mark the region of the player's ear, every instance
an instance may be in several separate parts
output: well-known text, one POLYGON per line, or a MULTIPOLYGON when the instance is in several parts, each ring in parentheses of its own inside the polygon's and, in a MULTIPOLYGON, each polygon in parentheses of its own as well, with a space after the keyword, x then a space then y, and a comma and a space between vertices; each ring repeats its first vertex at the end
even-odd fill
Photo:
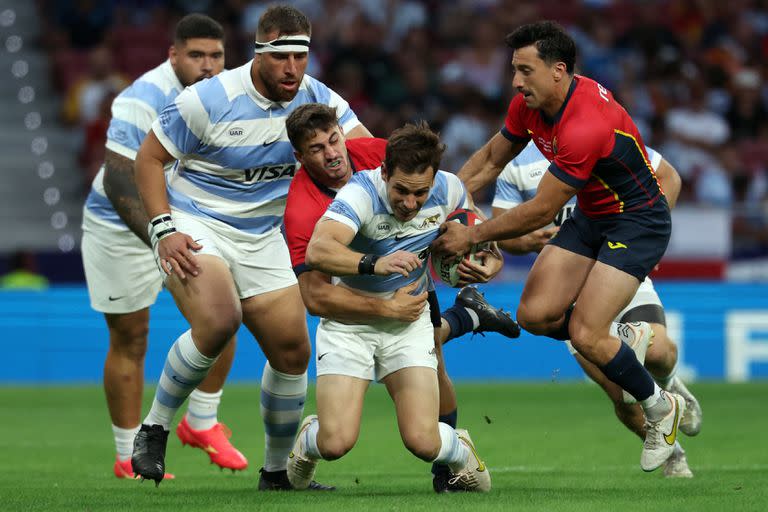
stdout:
POLYGON ((304 164, 303 160, 302 153, 298 152, 299 151, 294 150, 294 155, 297 161, 303 166, 304 164))
POLYGON ((171 44, 169 47, 168 52, 168 57, 171 62, 172 65, 175 65, 178 52, 177 51, 175 44, 171 44))
POLYGON ((388 178, 389 178, 387 170, 386 165, 383 161, 381 164, 381 171, 382 177, 385 182, 388 182, 388 178))
POLYGON ((560 81, 564 78, 567 73, 566 66, 564 62, 556 62, 552 69, 553 69, 553 77, 556 82, 560 81))

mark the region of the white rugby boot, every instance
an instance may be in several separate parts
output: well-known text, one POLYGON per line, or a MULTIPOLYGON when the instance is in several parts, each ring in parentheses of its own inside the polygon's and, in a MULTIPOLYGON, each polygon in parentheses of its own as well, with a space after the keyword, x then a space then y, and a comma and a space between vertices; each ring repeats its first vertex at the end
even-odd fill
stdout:
POLYGON ((299 490, 308 489, 313 480, 318 461, 307 457, 303 441, 305 431, 308 429, 312 422, 317 421, 317 415, 310 415, 305 418, 299 427, 292 450, 289 455, 287 466, 287 476, 290 483, 293 488, 299 490))
POLYGON ((686 408, 685 400, 680 396, 673 393, 662 391, 671 402, 672 406, 667 414, 656 422, 646 419, 646 435, 641 456, 641 468, 647 472, 653 471, 662 465, 673 453, 678 433, 679 425, 686 408))
POLYGON ((465 465, 457 471, 454 472, 454 476, 449 480, 449 484, 463 489, 469 491, 488 492, 491 488, 491 478, 488 468, 479 456, 468 432, 464 429, 456 429, 456 433, 460 441, 468 448, 469 452, 465 465))

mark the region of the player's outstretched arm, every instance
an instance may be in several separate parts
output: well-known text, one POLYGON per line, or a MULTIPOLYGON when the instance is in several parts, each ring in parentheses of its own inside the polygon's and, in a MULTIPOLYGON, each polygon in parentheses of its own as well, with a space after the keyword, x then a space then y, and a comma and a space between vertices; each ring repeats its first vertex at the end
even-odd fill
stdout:
MULTIPOLYGON (((500 249, 510 254, 517 255, 527 254, 533 252, 540 252, 549 240, 559 231, 559 227, 550 227, 536 230, 528 234, 516 238, 498 241, 498 245, 500 249)), ((498 217, 509 209, 506 208, 493 207, 493 218, 498 217)))
POLYGON ((541 180, 537 194, 530 200, 508 210, 500 216, 470 227, 453 222, 443 224, 441 228, 442 234, 431 244, 431 249, 438 254, 460 257, 470 251, 472 247, 485 242, 503 240, 518 237, 543 227, 552 221, 557 213, 578 190, 561 181, 548 171, 541 180))
POLYGON ((152 247, 147 230, 149 219, 139 196, 134 176, 134 161, 106 148, 104 167, 105 167, 103 181, 106 195, 113 205, 118 214, 135 235, 139 237, 147 246, 152 247))
POLYGON ((497 133, 464 164, 457 174, 464 183, 468 192, 472 194, 496 180, 506 164, 519 154, 527 143, 514 143, 505 137, 501 133, 497 133))
POLYGON ((348 287, 332 285, 330 275, 314 270, 301 273, 298 277, 299 285, 303 300, 310 314, 336 321, 352 323, 365 323, 385 319, 392 319, 404 322, 412 322, 419 318, 426 305, 427 291, 417 296, 409 294, 417 288, 417 281, 400 289, 389 300, 357 293, 348 287))
POLYGON ((676 204, 681 188, 681 178, 676 170, 666 159, 662 158, 660 163, 655 172, 667 199, 670 208, 674 208, 676 204))

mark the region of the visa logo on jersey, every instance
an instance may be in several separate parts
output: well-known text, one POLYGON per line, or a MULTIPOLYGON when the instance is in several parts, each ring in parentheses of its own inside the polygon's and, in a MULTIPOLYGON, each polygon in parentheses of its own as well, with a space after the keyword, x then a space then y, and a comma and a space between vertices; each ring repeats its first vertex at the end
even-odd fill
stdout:
POLYGON ((294 177, 298 164, 281 164, 283 165, 265 166, 244 170, 244 183, 250 183, 264 181, 269 181, 281 179, 287 177, 294 177))

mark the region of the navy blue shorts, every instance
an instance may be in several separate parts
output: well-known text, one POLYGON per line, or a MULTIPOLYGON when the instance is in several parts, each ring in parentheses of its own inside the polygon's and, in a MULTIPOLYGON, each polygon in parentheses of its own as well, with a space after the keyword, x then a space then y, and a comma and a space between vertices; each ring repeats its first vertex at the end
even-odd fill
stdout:
POLYGON ((640 281, 645 279, 662 257, 668 245, 671 233, 671 217, 665 201, 658 201, 654 207, 638 212, 627 212, 602 218, 587 218, 577 206, 570 217, 563 223, 559 232, 549 243, 566 250, 585 256, 616 268, 636 277, 640 281))

